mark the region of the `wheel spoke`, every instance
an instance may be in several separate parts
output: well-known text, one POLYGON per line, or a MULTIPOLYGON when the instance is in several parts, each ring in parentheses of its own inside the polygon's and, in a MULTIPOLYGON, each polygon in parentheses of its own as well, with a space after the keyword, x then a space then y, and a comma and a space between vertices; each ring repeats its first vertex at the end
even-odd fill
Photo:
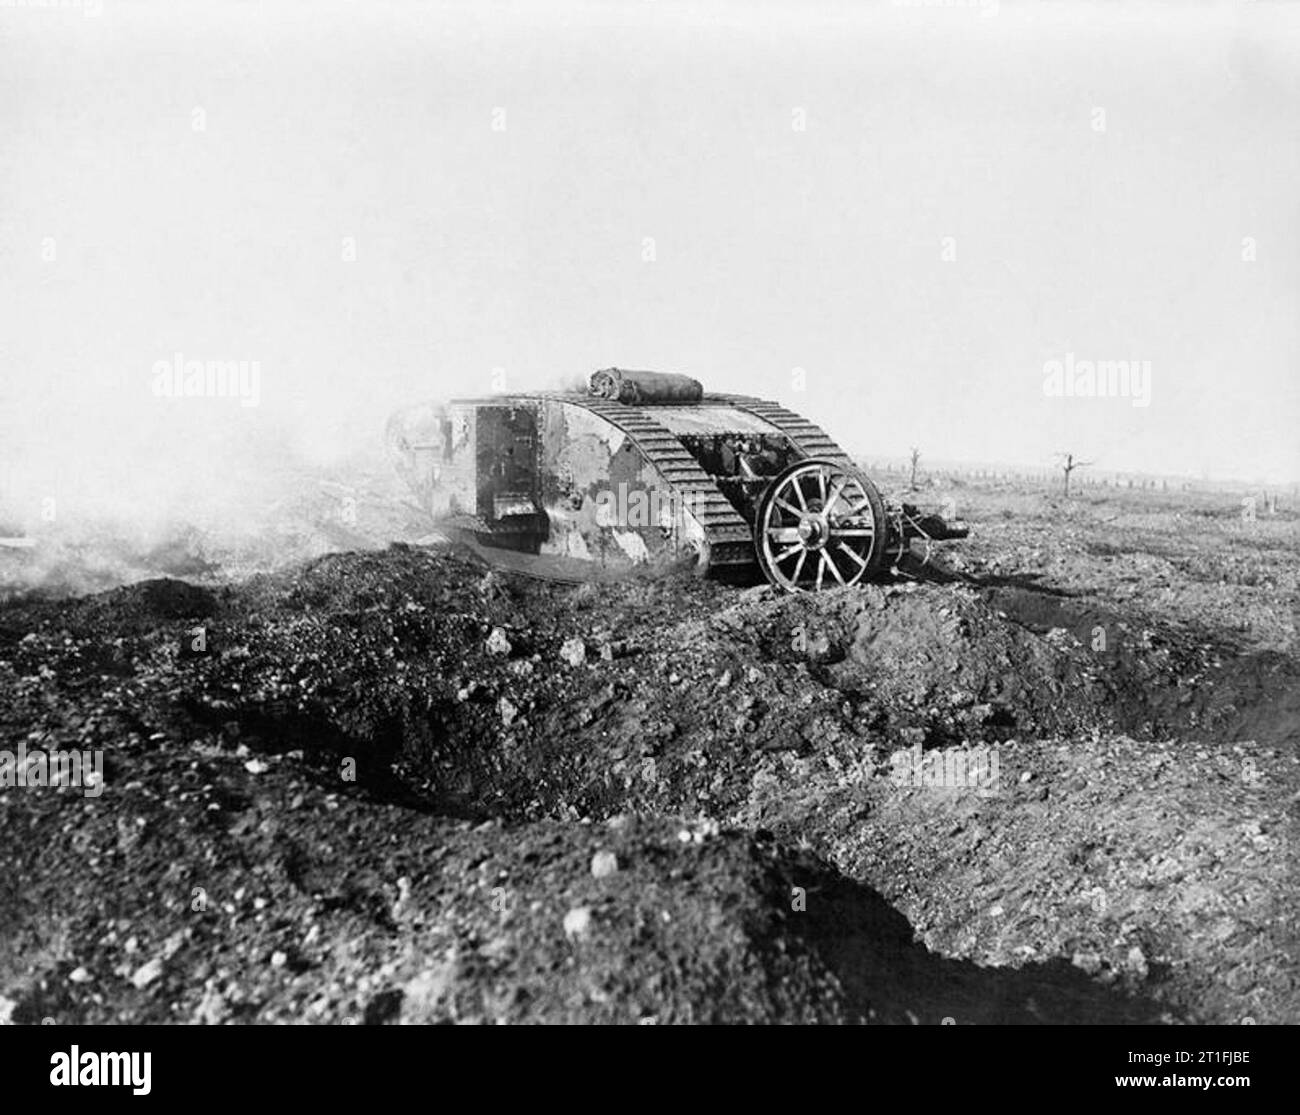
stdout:
POLYGON ((779 507, 796 517, 801 517, 802 513, 787 501, 778 496, 773 499, 773 504, 779 507))
POLYGON ((874 537, 875 533, 874 528, 837 528, 832 530, 831 536, 836 539, 847 537, 874 537))
POLYGON ((767 535, 769 539, 777 543, 785 544, 799 541, 798 527, 779 527, 769 526, 767 530, 767 535))
POLYGON ((774 560, 778 563, 785 560, 797 552, 806 548, 799 541, 795 543, 775 556, 774 560))
POLYGON ((797 586, 799 579, 801 573, 809 551, 804 549, 796 563, 793 575, 791 579, 791 583, 797 586))
POLYGON ((791 478, 790 483, 793 488, 803 512, 807 513, 808 507, 807 502, 804 495, 800 481, 801 477, 797 474, 791 478))
POLYGON ((839 548, 856 562, 861 569, 866 569, 868 562, 843 542, 839 542, 839 548))
POLYGON ((819 561, 815 586, 817 591, 820 592, 822 588, 823 578, 825 568, 826 556, 825 551, 819 551, 819 561))
POLYGON ((848 477, 840 477, 832 487, 830 494, 825 503, 823 509, 823 513, 829 517, 832 508, 840 497, 848 482, 848 477))
POLYGON ((835 578, 841 586, 845 585, 845 580, 832 554, 828 551, 824 551, 826 559, 835 578))
POLYGON ((819 497, 822 502, 823 510, 825 507, 825 503, 827 494, 826 481, 826 474, 824 470, 819 468, 816 473, 818 483, 819 497))

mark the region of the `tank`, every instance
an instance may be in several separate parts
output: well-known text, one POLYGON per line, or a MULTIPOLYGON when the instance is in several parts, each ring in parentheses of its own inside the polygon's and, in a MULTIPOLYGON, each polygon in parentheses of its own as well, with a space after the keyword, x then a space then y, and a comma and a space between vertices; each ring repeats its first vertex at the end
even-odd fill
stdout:
POLYGON ((618 578, 644 571, 685 567, 701 574, 745 583, 764 578, 784 591, 822 591, 893 573, 915 539, 931 540, 965 536, 965 528, 883 500, 875 485, 822 429, 777 403, 743 395, 706 393, 698 380, 684 375, 609 368, 592 374, 587 392, 527 392, 425 404, 400 411, 388 422, 387 441, 395 465, 421 505, 448 536, 468 545, 494 565, 563 580, 618 578))

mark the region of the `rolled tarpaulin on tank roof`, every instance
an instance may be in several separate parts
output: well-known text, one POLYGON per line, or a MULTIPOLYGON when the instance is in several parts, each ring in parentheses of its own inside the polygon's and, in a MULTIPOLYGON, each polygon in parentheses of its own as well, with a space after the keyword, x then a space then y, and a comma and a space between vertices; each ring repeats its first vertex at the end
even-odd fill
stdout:
POLYGON ((703 400, 703 387, 699 381, 683 374, 625 370, 611 368, 593 372, 588 390, 591 395, 633 405, 657 403, 694 403, 703 400))

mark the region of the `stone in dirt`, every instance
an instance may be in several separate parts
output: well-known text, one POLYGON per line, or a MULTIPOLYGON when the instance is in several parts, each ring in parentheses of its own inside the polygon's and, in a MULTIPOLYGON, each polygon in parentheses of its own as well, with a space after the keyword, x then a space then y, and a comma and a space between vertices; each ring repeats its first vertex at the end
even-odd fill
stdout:
POLYGON ((163 969, 163 965, 160 959, 155 958, 148 961, 139 967, 131 977, 131 981, 137 989, 144 989, 160 977, 163 969))
POLYGON ((563 923, 563 927, 566 937, 577 940, 585 939, 590 935, 591 921, 591 913, 590 908, 584 906, 571 909, 565 916, 563 923))
POLYGON ((576 667, 583 664, 586 659, 586 647, 584 641, 580 638, 575 637, 566 640, 562 645, 559 653, 562 660, 572 667, 576 667))

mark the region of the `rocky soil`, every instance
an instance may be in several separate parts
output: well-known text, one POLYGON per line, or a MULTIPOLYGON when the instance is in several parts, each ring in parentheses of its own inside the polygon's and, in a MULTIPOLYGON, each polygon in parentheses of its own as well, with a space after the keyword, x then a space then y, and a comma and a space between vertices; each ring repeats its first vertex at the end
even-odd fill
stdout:
POLYGON ((16 1022, 995 1022, 1298 1022, 1296 828, 1300 807, 1300 661, 1297 652, 1300 526, 1294 514, 1242 524, 1233 503, 1110 497, 1062 501, 991 490, 959 493, 975 534, 901 581, 797 598, 681 578, 569 587, 498 573, 448 548, 405 544, 335 553, 245 577, 219 556, 182 545, 170 574, 87 595, 30 587, 0 604, 0 749, 101 749, 106 763, 101 795, 73 787, 0 787, 0 1017, 16 1022), (933 772, 960 761, 981 774, 936 786, 933 772))

